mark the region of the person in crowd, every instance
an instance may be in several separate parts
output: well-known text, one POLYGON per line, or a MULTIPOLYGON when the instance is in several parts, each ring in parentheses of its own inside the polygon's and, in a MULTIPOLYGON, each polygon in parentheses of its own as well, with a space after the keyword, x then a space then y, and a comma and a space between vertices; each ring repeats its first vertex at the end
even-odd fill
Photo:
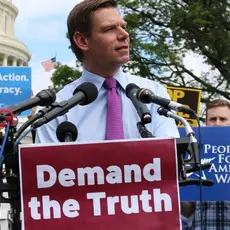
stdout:
MULTIPOLYGON (((91 82, 98 88, 98 96, 96 100, 90 104, 82 106, 80 105, 74 107, 67 113, 58 117, 37 129, 36 140, 37 143, 45 143, 58 142, 56 135, 56 130, 59 124, 64 121, 68 121, 74 124, 78 130, 78 136, 76 141, 92 141, 118 139, 125 139, 140 138, 140 134, 137 128, 137 123, 140 119, 134 106, 131 101, 126 95, 125 91, 126 87, 129 83, 133 83, 137 85, 141 88, 149 88, 157 95, 165 98, 169 98, 166 88, 159 83, 123 72, 122 66, 129 61, 129 34, 126 29, 127 24, 119 12, 116 0, 85 0, 75 6, 70 13, 67 20, 68 32, 72 50, 76 57, 82 64, 83 68, 83 72, 80 78, 65 86, 62 90, 57 93, 57 101, 59 102, 71 98, 76 87, 85 82, 91 82)), ((145 127, 156 137, 179 137, 177 128, 173 119, 159 116, 157 112, 158 106, 154 104, 147 104, 152 116, 152 122, 145 127)))
MULTIPOLYGON (((202 230, 200 229, 207 230, 225 230, 230 229, 230 201, 207 201, 202 203, 202 210, 201 210, 201 206, 200 202, 182 202, 181 205, 182 221, 184 230, 202 230), (202 211, 203 221, 203 229, 201 223, 201 218, 200 211, 202 211)), ((217 99, 212 101, 206 105, 206 126, 230 126, 230 102, 226 100, 221 99, 217 99)))

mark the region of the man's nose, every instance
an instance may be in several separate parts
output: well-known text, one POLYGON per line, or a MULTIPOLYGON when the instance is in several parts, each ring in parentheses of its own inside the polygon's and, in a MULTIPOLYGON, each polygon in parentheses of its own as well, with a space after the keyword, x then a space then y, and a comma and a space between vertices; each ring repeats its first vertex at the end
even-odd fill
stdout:
POLYGON ((120 29, 120 33, 118 37, 119 39, 123 40, 124 39, 128 39, 129 38, 129 34, 125 29, 121 27, 120 29))
POLYGON ((222 124, 220 120, 221 119, 216 119, 215 124, 215 126, 221 126, 222 124))

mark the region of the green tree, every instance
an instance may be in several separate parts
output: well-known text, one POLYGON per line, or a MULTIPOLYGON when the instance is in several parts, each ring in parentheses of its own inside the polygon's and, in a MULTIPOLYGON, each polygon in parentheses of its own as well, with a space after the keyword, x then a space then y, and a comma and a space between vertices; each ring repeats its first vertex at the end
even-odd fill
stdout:
POLYGON ((81 76, 80 66, 77 64, 76 68, 73 68, 66 65, 62 65, 59 61, 56 65, 55 70, 51 78, 51 80, 53 84, 53 89, 57 92, 63 88, 64 86, 73 81, 77 79, 81 76))
POLYGON ((122 7, 122 11, 128 24, 128 30, 130 34, 131 50, 131 57, 132 61, 127 64, 125 69, 136 73, 143 77, 157 80, 166 85, 180 86, 201 88, 204 92, 202 101, 204 102, 220 95, 230 100, 229 91, 230 87, 230 14, 229 1, 225 0, 216 1, 212 0, 118 0, 122 7), (203 57, 205 63, 210 66, 211 71, 204 72, 199 77, 192 71, 186 68, 183 62, 183 57, 190 52, 200 55, 203 57))

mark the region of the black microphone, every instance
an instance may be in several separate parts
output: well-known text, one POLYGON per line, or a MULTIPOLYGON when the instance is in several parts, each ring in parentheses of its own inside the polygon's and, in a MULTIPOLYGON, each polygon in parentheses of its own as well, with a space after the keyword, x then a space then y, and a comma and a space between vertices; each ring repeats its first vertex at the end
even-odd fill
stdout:
POLYGON ((140 88, 136 85, 132 83, 131 83, 129 84, 128 84, 125 91, 126 91, 126 95, 132 102, 137 111, 138 114, 141 119, 141 122, 144 124, 151 123, 152 119, 151 118, 151 114, 146 105, 137 100, 136 94, 140 88))
POLYGON ((191 114, 195 114, 195 112, 191 109, 181 104, 168 99, 157 96, 150 90, 148 89, 142 88, 138 90, 137 95, 137 99, 143 103, 154 103, 164 107, 164 108, 186 113, 191 114))
POLYGON ((18 104, 7 107, 7 109, 11 110, 15 115, 15 113, 17 114, 22 112, 28 109, 32 108, 36 106, 47 106, 51 104, 56 101, 56 96, 55 92, 51 89, 47 89, 41 91, 34 97, 28 100, 22 102, 18 104))
POLYGON ((79 104, 81 105, 85 105, 89 104, 94 101, 97 97, 98 96, 98 92, 97 87, 93 84, 89 82, 85 82, 77 87, 74 92, 73 95, 75 95, 66 101, 60 102, 60 105, 49 112, 46 114, 31 126, 35 129, 47 123, 57 117, 63 115, 69 111, 69 109, 70 109, 79 104))
POLYGON ((65 121, 58 125, 58 126, 56 130, 56 135, 59 142, 73 142, 77 139, 78 133, 76 126, 72 123, 67 121, 65 121))

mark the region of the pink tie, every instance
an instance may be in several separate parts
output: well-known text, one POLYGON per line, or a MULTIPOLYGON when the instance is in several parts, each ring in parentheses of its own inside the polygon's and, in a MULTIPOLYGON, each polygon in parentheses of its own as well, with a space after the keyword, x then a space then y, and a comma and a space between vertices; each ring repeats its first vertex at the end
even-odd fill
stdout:
POLYGON ((108 90, 107 105, 107 111, 106 130, 106 140, 124 139, 124 134, 122 116, 121 99, 119 94, 116 89, 117 82, 116 79, 112 78, 107 78, 105 81, 105 86, 108 90))

